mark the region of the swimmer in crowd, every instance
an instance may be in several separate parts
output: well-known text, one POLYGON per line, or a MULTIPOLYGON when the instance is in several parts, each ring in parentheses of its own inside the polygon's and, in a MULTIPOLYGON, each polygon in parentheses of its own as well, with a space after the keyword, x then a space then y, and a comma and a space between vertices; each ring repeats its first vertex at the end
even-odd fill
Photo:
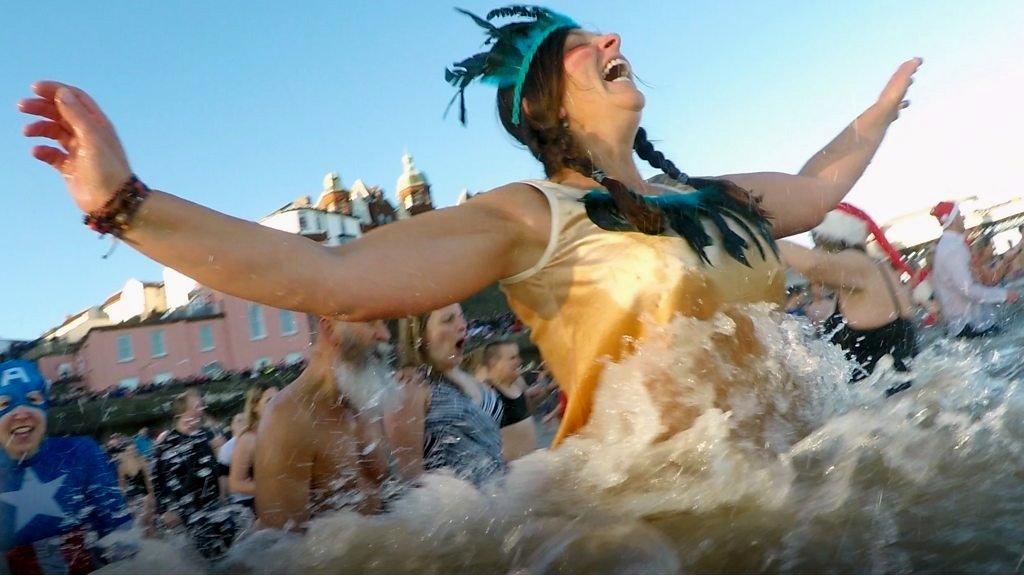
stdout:
MULTIPOLYGON (((355 323, 319 318, 308 365, 296 380, 280 391, 264 411, 255 450, 255 484, 256 506, 261 525, 301 531, 309 519, 326 511, 345 508, 368 514, 379 513, 383 507, 381 489, 390 472, 389 451, 393 451, 398 459, 408 450, 389 441, 385 434, 393 416, 395 438, 402 438, 401 393, 377 350, 391 338, 383 321, 355 323)), ((409 473, 401 479, 412 480, 416 473, 409 473)))

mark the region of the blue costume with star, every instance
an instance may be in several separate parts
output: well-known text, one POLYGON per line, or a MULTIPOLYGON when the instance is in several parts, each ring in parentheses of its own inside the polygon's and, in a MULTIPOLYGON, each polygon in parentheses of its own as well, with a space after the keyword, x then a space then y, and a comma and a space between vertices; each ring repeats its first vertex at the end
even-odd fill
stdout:
MULTIPOLYGON (((93 440, 82 437, 60 438, 43 438, 35 453, 22 460, 13 459, 5 450, 0 450, 0 550, 4 556, 0 560, 0 572, 29 574, 52 573, 89 573, 103 564, 101 539, 120 529, 131 527, 131 516, 120 490, 112 465, 107 456, 93 440)), ((0 405, 0 419, 22 405, 45 412, 45 382, 31 363, 18 360, 0 364, 0 398, 6 401, 0 405)))

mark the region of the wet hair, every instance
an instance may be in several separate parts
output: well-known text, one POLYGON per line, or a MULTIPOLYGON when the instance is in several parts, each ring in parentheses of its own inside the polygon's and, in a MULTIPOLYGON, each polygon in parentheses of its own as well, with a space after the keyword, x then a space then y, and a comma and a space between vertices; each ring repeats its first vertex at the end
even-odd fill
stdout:
POLYGON ((420 315, 401 318, 398 322, 396 344, 399 368, 417 368, 429 366, 429 357, 427 353, 426 330, 427 323, 432 312, 420 315))
MULTIPOLYGON (((666 222, 665 215, 619 181, 604 175, 599 166, 594 165, 589 153, 581 147, 560 117, 560 112, 566 84, 563 63, 565 41, 571 30, 563 29, 552 33, 539 47, 532 61, 523 86, 521 120, 518 125, 512 123, 514 100, 512 87, 499 89, 497 97, 499 116, 506 131, 526 147, 543 164, 546 176, 551 177, 563 169, 571 169, 589 178, 593 178, 608 190, 619 213, 641 232, 656 234, 664 230, 666 222)), ((639 128, 634 139, 634 150, 638 156, 663 173, 670 181, 698 188, 717 186, 725 194, 747 205, 760 217, 767 218, 767 214, 760 206, 760 199, 729 180, 689 177, 650 143, 645 129, 639 128)))
POLYGON ((250 431, 255 432, 258 428, 260 415, 258 411, 259 405, 264 395, 270 388, 265 389, 258 387, 251 387, 247 392, 244 410, 247 420, 244 431, 250 431))
POLYGON ((866 253, 866 247, 863 243, 851 244, 844 241, 828 238, 818 235, 812 233, 812 238, 816 247, 824 251, 831 253, 837 253, 852 249, 866 253))

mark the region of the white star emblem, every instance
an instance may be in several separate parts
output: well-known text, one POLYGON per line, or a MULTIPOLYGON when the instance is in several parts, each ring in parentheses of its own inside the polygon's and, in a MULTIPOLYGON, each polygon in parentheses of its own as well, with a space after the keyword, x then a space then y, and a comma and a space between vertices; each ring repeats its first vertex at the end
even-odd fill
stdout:
POLYGON ((15 507, 15 532, 21 531, 35 516, 40 515, 54 516, 60 518, 65 516, 64 512, 55 499, 56 492, 61 488, 66 475, 61 476, 47 483, 42 483, 32 468, 27 468, 23 477, 21 488, 15 491, 0 493, 0 501, 15 507))

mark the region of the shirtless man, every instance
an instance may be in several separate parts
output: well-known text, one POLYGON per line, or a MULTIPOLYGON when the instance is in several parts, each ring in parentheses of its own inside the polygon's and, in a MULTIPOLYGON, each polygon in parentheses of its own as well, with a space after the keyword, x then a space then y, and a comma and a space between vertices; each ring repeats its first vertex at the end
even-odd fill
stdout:
POLYGON ((351 323, 321 318, 308 366, 297 379, 281 391, 267 407, 259 427, 255 458, 256 508, 262 525, 301 531, 307 520, 321 512, 341 508, 353 509, 365 514, 376 514, 381 508, 381 486, 389 472, 389 456, 384 433, 384 416, 393 413, 398 404, 399 391, 375 351, 389 340, 390 334, 384 322, 351 323))

